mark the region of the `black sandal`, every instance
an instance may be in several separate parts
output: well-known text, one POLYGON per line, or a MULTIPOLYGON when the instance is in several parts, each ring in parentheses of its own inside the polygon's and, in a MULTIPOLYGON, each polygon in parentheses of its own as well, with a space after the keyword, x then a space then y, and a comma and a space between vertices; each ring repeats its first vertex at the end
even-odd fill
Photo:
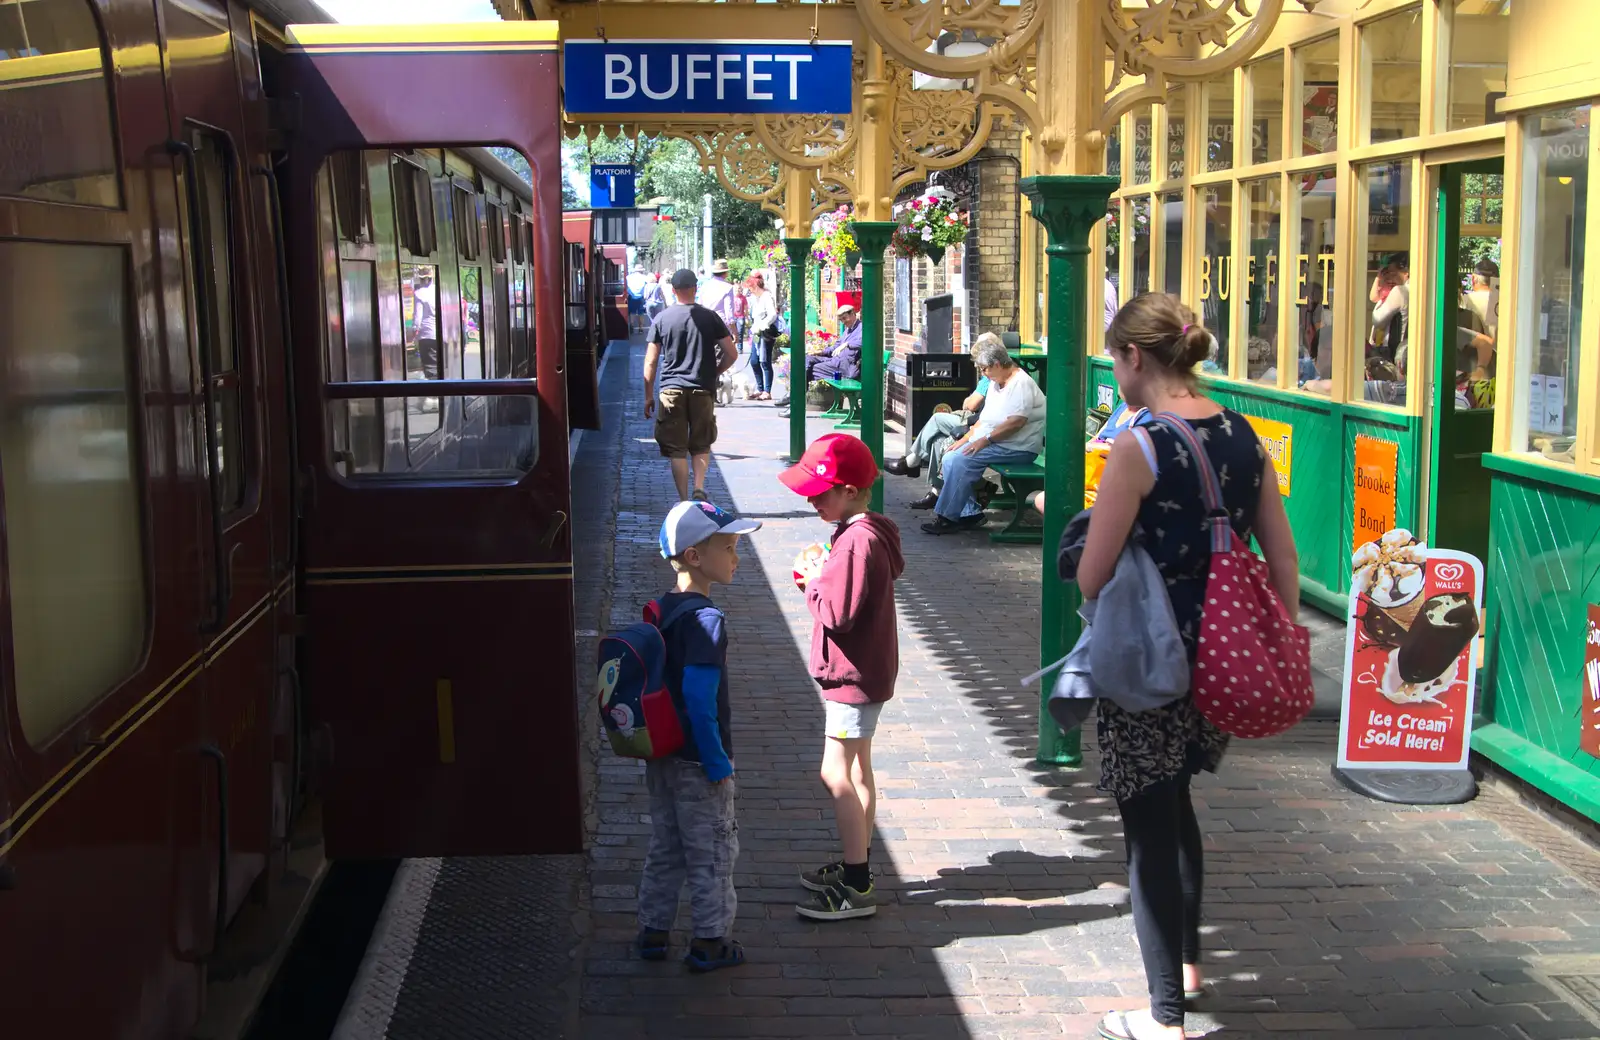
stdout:
POLYGON ((727 967, 738 966, 744 962, 745 955, 741 944, 736 941, 723 939, 716 941, 718 945, 709 948, 692 944, 683 961, 692 972, 703 973, 727 967))

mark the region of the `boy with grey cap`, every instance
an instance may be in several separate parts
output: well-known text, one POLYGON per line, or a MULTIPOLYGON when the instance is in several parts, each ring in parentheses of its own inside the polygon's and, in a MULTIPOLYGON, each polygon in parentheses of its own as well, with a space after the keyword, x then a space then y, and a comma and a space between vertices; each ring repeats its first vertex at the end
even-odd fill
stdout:
POLYGON ((644 365, 645 397, 644 418, 655 418, 655 436, 661 455, 669 459, 679 499, 705 500, 704 483, 716 434, 715 397, 719 376, 737 361, 738 351, 724 320, 711 310, 695 303, 697 280, 692 270, 678 269, 669 282, 677 302, 660 313, 651 326, 644 365), (692 493, 690 485, 691 462, 693 471, 692 493))
POLYGON ((687 739, 675 754, 645 762, 652 834, 638 893, 638 954, 645 960, 665 960, 682 889, 687 882, 693 920, 693 940, 684 961, 692 971, 704 972, 743 963, 743 948, 729 937, 738 905, 732 874, 738 854, 726 633, 723 614, 710 600, 711 585, 731 583, 738 564, 738 537, 761 528, 761 522, 733 517, 707 501, 682 501, 667 514, 659 535, 660 551, 676 571, 675 589, 658 600, 666 654, 664 679, 687 739))

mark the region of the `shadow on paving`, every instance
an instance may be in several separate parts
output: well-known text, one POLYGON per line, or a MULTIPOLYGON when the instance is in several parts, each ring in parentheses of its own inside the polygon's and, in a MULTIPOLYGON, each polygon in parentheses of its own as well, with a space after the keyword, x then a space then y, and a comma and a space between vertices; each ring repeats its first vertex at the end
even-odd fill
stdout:
MULTIPOLYGON (((1312 721, 1273 741, 1235 742, 1219 773, 1196 781, 1196 803, 1208 849, 1204 943, 1211 993, 1188 1018, 1189 1031, 1228 1037, 1595 1038, 1600 1032, 1544 980, 1547 975, 1600 972, 1600 920, 1592 888, 1467 806, 1410 808, 1374 802, 1348 792, 1330 778, 1338 723, 1312 721)), ((1039 548, 1018 551, 989 543, 985 534, 928 537, 907 524, 907 575, 899 584, 902 629, 914 634, 912 672, 960 697, 931 728, 948 729, 963 713, 979 716, 1027 784, 1025 798, 994 804, 1015 813, 1031 803, 1050 816, 1069 847, 1052 855, 1049 841, 1023 840, 1020 848, 990 852, 981 866, 940 869, 901 898, 912 905, 983 898, 992 935, 1017 935, 1040 929, 1055 965, 1074 981, 1052 987, 1062 1019, 1067 1034, 1092 1035, 1095 1014, 1144 1004, 1147 990, 1126 907, 1125 864, 1115 803, 1097 791, 1098 755, 1092 722, 1086 733, 1083 769, 1055 770, 1036 763, 1038 695, 1017 682, 1038 659, 1037 602, 1042 565, 1039 548), (1004 908, 1016 899, 1051 901, 1056 913, 1020 917, 1004 908)), ((891 479, 886 508, 895 519, 915 515, 902 507, 923 488, 891 479)), ((1033 1035, 996 1022, 995 1036, 1033 1035)), ((1018 946, 1029 961, 1050 954, 1018 946)))
MULTIPOLYGON (((1092 733, 1082 771, 1042 769, 1034 761, 1039 700, 1016 681, 1037 665, 1040 550, 990 544, 986 536, 925 537, 905 504, 922 489, 915 481, 888 480, 886 513, 901 525, 908 570, 898 586, 902 675, 874 742, 881 797, 873 859, 886 905, 874 919, 822 924, 798 918, 796 872, 837 855, 830 801, 817 779, 822 711, 804 662, 811 621, 788 575, 795 552, 830 533, 777 479, 788 426, 766 406, 741 404, 719 410, 723 444, 708 485, 714 500, 766 525, 742 545, 739 577, 714 597, 728 615, 741 838, 738 930, 750 960, 740 968, 694 977, 675 959, 651 965, 632 958, 636 888, 650 830, 641 764, 602 753, 583 681, 592 844, 587 856, 447 861, 387 1034, 393 1038, 574 1037, 613 1040, 641 1037, 935 1036, 987 1040, 1091 1036, 1100 1013, 1145 1002, 1143 974, 1126 909, 1120 829, 1114 805, 1097 791, 1092 733)), ((1593 889, 1473 808, 1413 809, 1376 804, 1346 792, 1328 778, 1336 727, 1310 722, 1287 739, 1236 745, 1218 777, 1205 776, 1195 788, 1208 848, 1207 955, 1215 989, 1189 1027, 1227 1037, 1391 1037, 1412 1040, 1554 1040, 1600 1036, 1546 979, 1600 977, 1600 914, 1593 889)), ((641 350, 615 358, 605 380, 606 430, 585 440, 573 481, 580 631, 621 627, 673 580, 655 547, 660 520, 676 496, 639 408, 641 350)), ((593 659, 593 635, 579 636, 580 677, 593 659)), ((687 945, 687 901, 683 904, 673 952, 687 945)))

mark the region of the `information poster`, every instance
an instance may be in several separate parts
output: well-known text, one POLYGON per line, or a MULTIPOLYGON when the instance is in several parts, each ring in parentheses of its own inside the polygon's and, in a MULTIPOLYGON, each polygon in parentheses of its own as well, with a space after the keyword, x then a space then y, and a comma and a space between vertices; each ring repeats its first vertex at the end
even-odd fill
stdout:
POLYGON ((1586 643, 1583 682, 1583 702, 1580 712, 1581 726, 1580 749, 1593 757, 1600 757, 1600 605, 1590 603, 1587 608, 1586 643))
POLYGON ((1251 415, 1245 415, 1273 463, 1280 492, 1285 499, 1290 496, 1292 463, 1292 444, 1293 428, 1290 424, 1251 415))
POLYGON ((1477 663, 1474 648, 1481 625, 1483 571, 1481 561, 1464 553, 1428 548, 1403 529, 1392 529, 1353 553, 1342 716, 1337 765, 1342 769, 1464 770, 1467 764, 1477 663))
POLYGON ((1377 541, 1397 524, 1397 478, 1398 442, 1363 435, 1355 437, 1353 475, 1354 493, 1352 550, 1358 550, 1367 543, 1377 541))

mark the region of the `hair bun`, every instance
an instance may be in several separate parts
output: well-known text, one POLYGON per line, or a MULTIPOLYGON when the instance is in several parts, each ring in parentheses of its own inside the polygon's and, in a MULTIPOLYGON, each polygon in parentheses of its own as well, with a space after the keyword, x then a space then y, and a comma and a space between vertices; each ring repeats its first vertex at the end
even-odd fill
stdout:
POLYGON ((1196 323, 1186 325, 1178 338, 1177 351, 1179 364, 1186 368, 1191 368, 1207 360, 1210 355, 1213 341, 1210 333, 1203 325, 1196 323))

